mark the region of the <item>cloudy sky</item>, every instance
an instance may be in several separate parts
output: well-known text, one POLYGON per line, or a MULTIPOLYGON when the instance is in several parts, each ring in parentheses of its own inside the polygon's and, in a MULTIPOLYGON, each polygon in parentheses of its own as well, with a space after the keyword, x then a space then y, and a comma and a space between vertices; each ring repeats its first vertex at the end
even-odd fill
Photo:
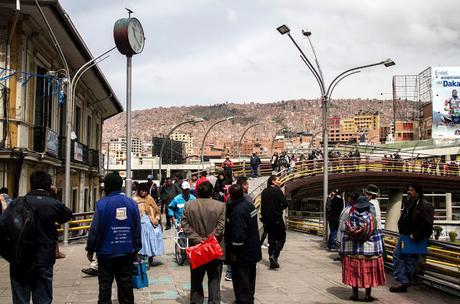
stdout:
MULTIPOLYGON (((458 1, 454 0, 321 0, 138 0, 134 1, 114 0, 61 0, 61 4, 68 13, 95 56, 114 45, 112 31, 115 20, 126 16, 125 7, 129 7, 142 23, 147 40, 143 53, 133 58, 133 108, 138 109, 162 106, 208 104, 226 102, 267 102, 300 98, 316 98, 320 93, 313 77, 301 61, 297 51, 287 37, 279 34, 275 28, 282 24, 289 25, 292 34, 312 59, 312 53, 301 33, 302 28, 313 32, 312 38, 326 82, 330 82, 337 74, 351 67, 391 58, 398 64, 392 68, 378 67, 368 69, 343 81, 334 92, 335 98, 375 97, 380 98, 390 98, 392 75, 417 74, 428 66, 460 66, 460 19, 458 13, 458 1)), ((125 57, 114 51, 110 58, 100 65, 121 101, 125 100, 125 57)))

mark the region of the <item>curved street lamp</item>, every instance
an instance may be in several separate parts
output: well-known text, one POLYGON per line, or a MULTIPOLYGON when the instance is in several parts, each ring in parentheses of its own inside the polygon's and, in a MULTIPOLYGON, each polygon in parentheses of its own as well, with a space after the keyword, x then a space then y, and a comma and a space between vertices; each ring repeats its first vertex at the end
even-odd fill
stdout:
POLYGON ((367 140, 367 143, 365 147, 365 152, 367 155, 367 151, 369 147, 369 146, 371 143, 372 139, 380 137, 378 136, 380 135, 376 135, 374 136, 373 136, 367 140))
POLYGON ((261 125, 263 123, 258 123, 251 125, 244 131, 239 140, 237 148, 238 154, 239 163, 241 163, 241 144, 244 137, 249 130, 254 127, 261 125))
POLYGON ((321 131, 319 131, 317 132, 312 135, 312 138, 309 144, 308 151, 310 152, 315 139, 317 138, 319 133, 321 133, 321 131))
MULTIPOLYGON (((160 150, 159 157, 159 183, 161 183, 162 175, 162 157, 166 140, 168 140, 174 131, 180 127, 186 124, 193 124, 201 122, 205 121, 204 120, 203 118, 195 118, 193 119, 187 120, 176 125, 171 129, 167 135, 163 140, 160 150)), ((153 168, 152 170, 152 176, 153 174, 153 168)))
POLYGON ((341 73, 333 79, 327 88, 322 75, 320 66, 316 57, 313 47, 309 38, 312 32, 304 33, 308 38, 314 53, 317 66, 317 68, 314 67, 303 51, 291 35, 289 27, 284 24, 276 29, 283 35, 287 34, 290 39, 300 53, 301 58, 315 78, 319 86, 321 93, 321 97, 323 105, 323 109, 322 113, 323 119, 323 154, 324 159, 323 164, 323 215, 323 230, 324 240, 327 241, 327 227, 325 219, 328 194, 328 105, 330 101, 332 93, 335 87, 340 81, 362 69, 380 65, 387 67, 395 65, 394 61, 390 59, 371 64, 351 68, 341 73))
POLYGON ((291 128, 287 127, 284 127, 276 131, 272 139, 271 146, 271 150, 270 150, 272 153, 273 154, 275 140, 278 134, 283 131, 285 130, 289 130, 291 128))
POLYGON ((200 154, 202 170, 204 170, 204 146, 206 138, 209 133, 213 127, 223 122, 229 121, 234 119, 235 117, 232 116, 218 121, 211 125, 206 132, 203 138, 200 150, 200 154))

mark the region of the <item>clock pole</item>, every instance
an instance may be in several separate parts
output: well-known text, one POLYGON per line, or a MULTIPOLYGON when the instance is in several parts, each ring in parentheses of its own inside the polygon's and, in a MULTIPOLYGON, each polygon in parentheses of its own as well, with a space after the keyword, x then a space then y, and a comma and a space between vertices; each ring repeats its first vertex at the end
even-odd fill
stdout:
POLYGON ((121 53, 127 57, 127 70, 126 93, 126 167, 125 190, 127 196, 131 198, 132 192, 132 142, 131 125, 132 115, 131 111, 132 99, 131 101, 132 93, 132 56, 141 53, 144 47, 144 34, 142 26, 137 18, 131 18, 132 11, 128 8, 127 10, 129 14, 128 18, 123 18, 116 21, 114 27, 114 38, 116 46, 121 53))
POLYGON ((126 97, 127 101, 126 116, 126 172, 125 187, 126 195, 131 198, 132 192, 132 185, 131 162, 132 147, 131 122, 131 106, 132 100, 131 102, 132 92, 132 56, 127 56, 127 75, 126 92, 127 96, 126 97))

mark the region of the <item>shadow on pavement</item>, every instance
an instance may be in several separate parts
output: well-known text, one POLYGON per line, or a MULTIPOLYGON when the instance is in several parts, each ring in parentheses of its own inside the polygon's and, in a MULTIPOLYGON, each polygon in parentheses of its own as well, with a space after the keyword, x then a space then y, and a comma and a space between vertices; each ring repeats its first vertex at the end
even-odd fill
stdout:
MULTIPOLYGON (((233 303, 234 299, 234 295, 233 288, 225 287, 226 286, 221 286, 221 302, 224 303, 233 303)), ((186 293, 188 294, 175 298, 176 302, 182 304, 186 304, 190 303, 190 293, 186 293)), ((205 303, 207 303, 207 290, 205 290, 205 303)))
MULTIPOLYGON (((352 296, 352 291, 351 287, 343 287, 333 286, 335 287, 330 287, 326 289, 328 293, 342 300, 350 300, 351 294, 352 296)), ((364 298, 365 294, 364 292, 359 291, 359 298, 362 299, 364 298)))

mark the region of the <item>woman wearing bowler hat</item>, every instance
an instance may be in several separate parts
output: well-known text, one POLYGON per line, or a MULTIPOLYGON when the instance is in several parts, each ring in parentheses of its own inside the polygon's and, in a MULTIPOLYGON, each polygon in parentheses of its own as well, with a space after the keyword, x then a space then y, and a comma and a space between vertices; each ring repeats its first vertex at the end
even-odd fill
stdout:
POLYGON ((342 238, 339 253, 342 258, 342 279, 343 283, 352 287, 352 295, 350 299, 354 301, 358 301, 358 288, 365 288, 365 296, 364 301, 369 302, 375 300, 371 295, 372 288, 377 286, 384 285, 386 280, 383 257, 382 258, 383 251, 381 230, 377 228, 377 223, 374 209, 366 196, 360 196, 355 205, 349 205, 343 210, 341 220, 346 224, 341 227, 342 238))

